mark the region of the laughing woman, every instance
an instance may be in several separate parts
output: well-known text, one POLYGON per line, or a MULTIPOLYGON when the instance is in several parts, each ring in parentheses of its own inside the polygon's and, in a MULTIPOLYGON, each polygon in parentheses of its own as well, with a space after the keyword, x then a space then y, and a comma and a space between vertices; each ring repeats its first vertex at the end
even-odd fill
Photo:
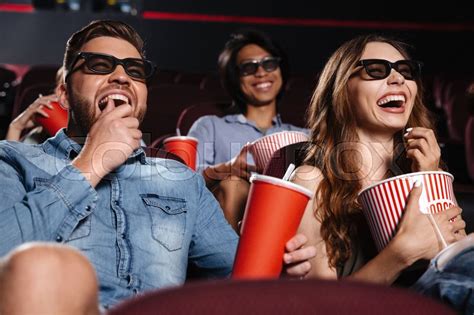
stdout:
MULTIPOLYGON (((416 171, 435 171, 440 169, 440 151, 427 110, 422 101, 420 75, 421 63, 410 59, 406 45, 394 40, 374 35, 358 37, 343 44, 331 57, 322 72, 310 105, 309 126, 312 134, 305 165, 298 168, 293 176, 293 181, 314 191, 315 195, 308 205, 299 228, 300 232, 306 235, 317 248, 317 255, 312 262, 313 267, 309 277, 336 278, 350 277, 354 279, 390 285, 394 283, 402 285, 401 276, 406 269, 416 270, 414 262, 431 260, 443 248, 428 217, 419 212, 418 201, 422 189, 418 183, 412 191, 396 235, 382 251, 376 253, 357 198, 358 192, 369 185, 393 176, 416 171)), ((454 207, 432 216, 448 244, 465 238, 465 223, 461 217, 461 208, 454 207)), ((473 280, 467 284, 444 283, 450 288, 464 290, 464 301, 460 296, 450 303, 457 308, 466 308, 466 297, 473 287, 473 280)), ((423 277, 425 284, 416 283, 418 289, 426 293, 439 283, 426 273, 423 277)), ((410 285, 418 279, 421 272, 412 279, 402 282, 410 285)), ((453 296, 440 296, 445 301, 453 296)), ((471 251, 467 254, 472 261, 473 255, 471 251)))

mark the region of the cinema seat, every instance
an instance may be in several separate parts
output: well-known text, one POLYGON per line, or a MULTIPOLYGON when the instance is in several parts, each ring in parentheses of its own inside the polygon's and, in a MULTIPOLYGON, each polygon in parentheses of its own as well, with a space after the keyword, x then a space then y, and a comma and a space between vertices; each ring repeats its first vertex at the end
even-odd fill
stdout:
POLYGON ((260 314, 336 314, 345 315, 351 314, 420 315, 446 315, 455 313, 445 305, 409 290, 385 286, 349 281, 307 280, 298 281, 285 279, 271 280, 239 281, 225 280, 209 282, 194 282, 181 287, 154 291, 124 302, 109 311, 107 315, 198 314, 215 315, 260 314))

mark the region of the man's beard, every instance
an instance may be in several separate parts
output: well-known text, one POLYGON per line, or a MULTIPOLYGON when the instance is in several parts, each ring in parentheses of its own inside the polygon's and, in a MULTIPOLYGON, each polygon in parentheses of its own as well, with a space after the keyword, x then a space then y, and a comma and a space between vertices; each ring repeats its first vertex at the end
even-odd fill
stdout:
POLYGON ((95 107, 91 104, 86 99, 72 93, 71 93, 69 98, 70 110, 71 119, 72 119, 76 127, 76 132, 78 132, 80 136, 86 136, 97 119, 95 117, 95 107))
MULTIPOLYGON (((94 116, 96 116, 95 111, 98 109, 86 99, 82 97, 71 91, 69 91, 69 103, 70 109, 69 109, 71 117, 75 125, 76 132, 79 133, 78 136, 86 136, 94 124, 99 118, 94 116)), ((140 124, 143 121, 146 110, 139 110, 137 118, 140 124)))

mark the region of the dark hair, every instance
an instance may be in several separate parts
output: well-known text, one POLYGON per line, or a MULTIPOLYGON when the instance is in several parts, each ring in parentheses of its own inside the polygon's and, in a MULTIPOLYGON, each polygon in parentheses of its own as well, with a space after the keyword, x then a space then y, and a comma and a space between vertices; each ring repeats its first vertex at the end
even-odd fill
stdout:
POLYGON ((267 35, 260 31, 252 29, 245 29, 232 34, 230 39, 226 43, 224 48, 221 52, 218 59, 218 70, 222 84, 232 98, 234 105, 238 107, 243 114, 246 110, 247 99, 240 87, 240 77, 237 66, 237 54, 243 47, 250 44, 254 44, 265 50, 273 56, 281 58, 280 65, 280 69, 282 77, 282 87, 277 96, 277 105, 283 94, 285 86, 289 75, 289 65, 287 56, 281 47, 267 35))
POLYGON ((63 63, 63 67, 66 75, 73 63, 77 53, 79 53, 82 46, 89 41, 95 38, 102 37, 112 37, 122 39, 130 43, 138 50, 142 58, 145 58, 144 45, 143 41, 138 33, 129 25, 121 21, 105 20, 97 20, 91 22, 80 30, 74 33, 69 39, 66 46, 63 63))
MULTIPOLYGON (((321 224, 321 236, 325 242, 330 266, 335 267, 341 267, 353 253, 352 240, 357 239, 357 227, 354 222, 361 213, 361 207, 358 201, 358 193, 362 187, 360 179, 356 170, 360 169, 360 161, 355 154, 346 154, 351 150, 341 150, 341 144, 347 144, 347 148, 359 140, 356 130, 357 126, 349 96, 348 83, 367 44, 373 42, 387 43, 393 47, 406 59, 410 59, 409 52, 411 47, 396 39, 374 34, 369 34, 356 37, 344 43, 334 52, 325 65, 313 94, 308 111, 308 126, 311 131, 311 141, 305 163, 318 167, 324 176, 315 193, 314 215, 321 224)), ((423 92, 421 78, 416 78, 416 82, 418 89, 411 114, 405 127, 422 127, 430 129, 434 129, 430 113, 426 107, 422 98, 423 92)), ((403 142, 403 129, 395 133, 394 150, 393 157, 399 156, 398 160, 392 162, 390 170, 394 175, 410 172, 411 161, 400 151, 405 149, 403 142)))

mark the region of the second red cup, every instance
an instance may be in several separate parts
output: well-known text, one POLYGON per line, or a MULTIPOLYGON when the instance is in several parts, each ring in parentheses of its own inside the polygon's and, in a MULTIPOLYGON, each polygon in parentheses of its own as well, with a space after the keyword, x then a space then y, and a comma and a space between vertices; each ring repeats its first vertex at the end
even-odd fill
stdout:
POLYGON ((312 197, 313 193, 307 189, 298 185, 278 178, 262 175, 253 175, 250 180, 251 185, 242 225, 241 235, 234 264, 232 278, 239 279, 278 278, 282 270, 285 245, 296 233, 308 202, 312 197))
POLYGON ((61 103, 54 101, 49 102, 53 108, 51 109, 45 106, 44 105, 43 109, 50 117, 45 117, 38 114, 35 119, 46 131, 49 135, 54 136, 59 129, 67 127, 68 115, 68 111, 59 104, 61 103))
POLYGON ((196 163, 197 151, 198 139, 188 136, 175 136, 171 137, 165 139, 163 143, 164 149, 169 152, 174 154, 181 158, 187 166, 196 171, 196 163))

